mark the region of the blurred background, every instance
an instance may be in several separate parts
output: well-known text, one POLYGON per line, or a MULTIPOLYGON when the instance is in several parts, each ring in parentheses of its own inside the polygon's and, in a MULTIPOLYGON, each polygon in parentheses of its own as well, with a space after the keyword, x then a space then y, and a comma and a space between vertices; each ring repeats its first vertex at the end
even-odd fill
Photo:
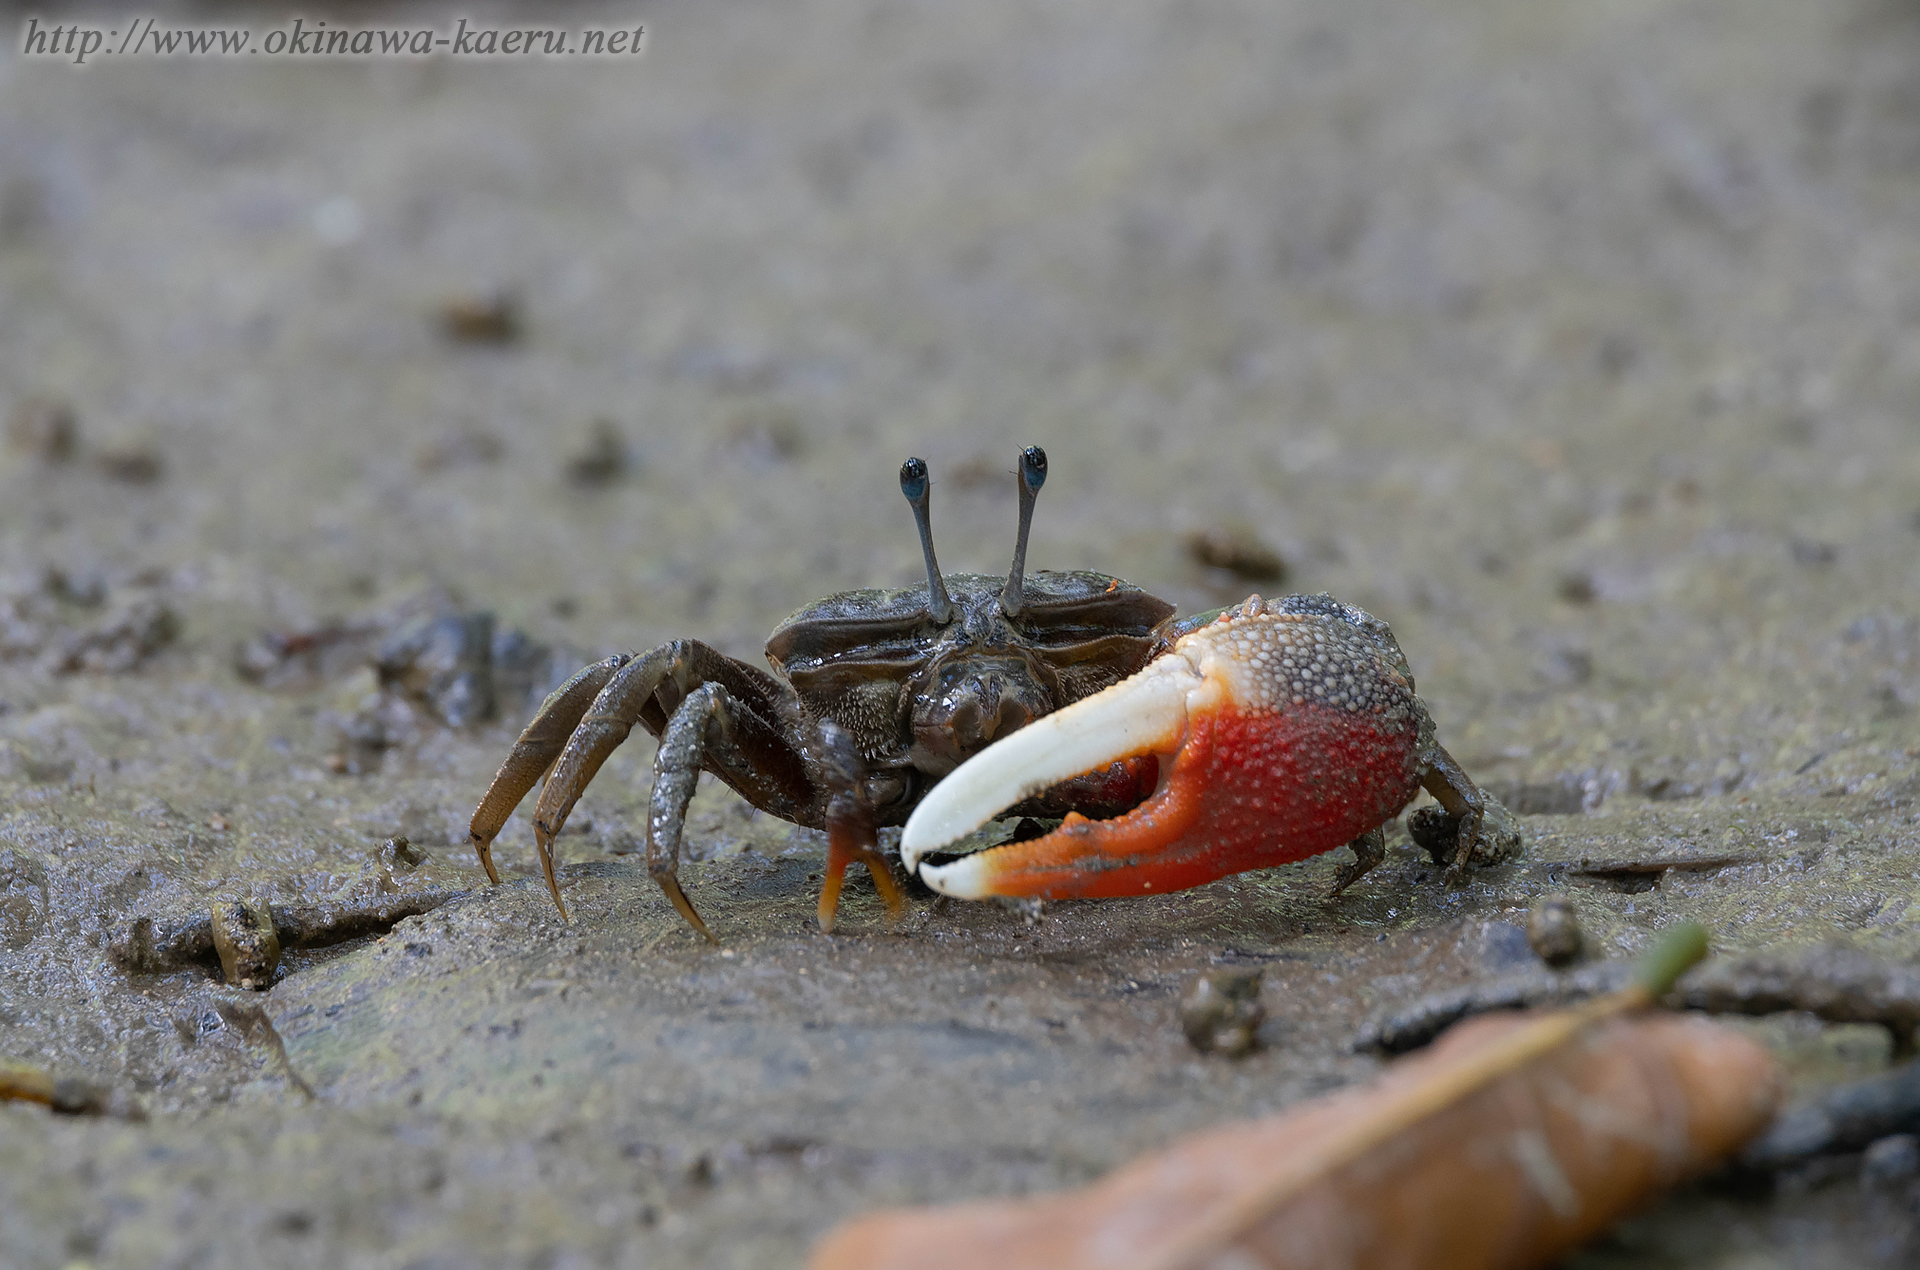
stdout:
MULTIPOLYGON (((1052 457, 1029 566, 1112 572, 1196 611, 1260 592, 1330 590, 1393 624, 1451 751, 1489 784, 1614 848, 1655 824, 1692 842, 1797 841, 1846 810, 1894 879, 1912 871, 1920 688, 1920 10, 1905 0, 1481 0, 1104 0, 308 6, 302 19, 348 26, 648 28, 643 56, 594 58, 26 57, 13 34, 27 22, 275 30, 293 16, 269 4, 0 8, 0 808, 18 915, 7 945, 17 985, 0 1037, 194 1111, 210 1086, 268 1107, 271 1071, 238 1040, 216 1064, 190 976, 128 986, 106 951, 135 916, 187 912, 224 886, 280 900, 349 886, 370 843, 402 830, 461 873, 465 816, 541 688, 588 658, 694 635, 750 662, 781 617, 826 593, 922 577, 896 469, 912 453, 932 466, 935 538, 946 570, 1004 572, 1014 536, 1016 451, 1040 443, 1052 457), (396 707, 434 615, 491 612, 496 704, 467 717, 425 689, 396 707)), ((877 1184, 857 1171, 826 1201, 805 1187, 751 1248, 694 1216, 688 1244, 527 1242, 527 1264, 610 1264, 642 1253, 778 1265, 877 1184)), ((1906 892, 1834 866, 1845 903, 1724 896, 1724 937, 1753 945, 1847 929, 1920 950, 1906 892)), ((650 754, 636 741, 589 794, 574 855, 650 906, 632 842, 650 754)), ((1050 1186, 1249 1104, 1225 1086, 1032 1174, 1050 1186)), ((33 1264, 188 1255, 180 1244, 69 1237, 88 1188, 18 1228, 33 1264)), ((703 791, 694 849, 775 849, 703 791)), ((108 1147, 39 1127, 13 1184, 108 1147)), ((331 1096, 362 1108, 398 1105, 334 1054, 331 1096)), ((1009 1185, 985 1156, 924 1175, 974 1193, 1009 1185)), ((812 903, 803 871, 775 894, 787 927, 812 903)), ((513 821, 501 852, 528 884, 525 822, 513 821)), ((1610 947, 1646 942, 1622 899, 1610 947)), ((660 1160, 704 1159, 698 1129, 660 1160)))

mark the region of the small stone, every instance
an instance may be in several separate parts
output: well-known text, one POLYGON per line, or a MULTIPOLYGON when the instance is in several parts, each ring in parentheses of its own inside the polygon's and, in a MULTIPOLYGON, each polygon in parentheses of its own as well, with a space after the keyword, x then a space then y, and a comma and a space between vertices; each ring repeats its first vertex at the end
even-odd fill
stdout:
MULTIPOLYGON (((1505 862, 1520 854, 1524 846, 1524 837, 1512 812, 1492 792, 1482 789, 1483 815, 1480 840, 1474 845, 1468 864, 1491 865, 1505 862)), ((1427 853, 1434 864, 1444 867, 1454 865, 1458 854, 1461 821, 1436 803, 1416 808, 1406 816, 1406 827, 1415 845, 1427 853)))
POLYGON ((104 579, 97 574, 74 575, 57 566, 49 566, 42 572, 40 584, 43 593, 58 602, 86 609, 95 609, 105 604, 108 598, 108 588, 104 579))
POLYGON ((71 408, 62 403, 45 398, 31 397, 20 402, 9 415, 6 432, 8 448, 48 463, 70 462, 78 453, 79 446, 77 422, 71 408))
POLYGON ((1586 605, 1595 602, 1598 594, 1592 577, 1585 572, 1572 571, 1561 574, 1556 584, 1556 595, 1562 600, 1573 605, 1586 605))
POLYGON ((589 488, 605 486, 619 480, 630 469, 626 444, 616 424, 610 418, 595 419, 589 427, 583 447, 567 460, 564 471, 567 481, 576 487, 589 488))
POLYGON ((1920 1137, 1904 1133, 1885 1136, 1872 1143, 1862 1156, 1860 1176, 1863 1186, 1889 1186, 1905 1181, 1920 1171, 1920 1137))
POLYGON ((139 596, 115 606, 91 626, 66 634, 47 666, 55 674, 88 673, 124 674, 140 669, 152 655, 171 644, 177 637, 181 626, 171 607, 154 596, 139 596))
POLYGON ((1187 536, 1185 544, 1188 555, 1196 562, 1209 568, 1222 570, 1243 581, 1254 583, 1278 583, 1284 580, 1288 569, 1282 557, 1244 527, 1195 531, 1187 536))
POLYGON ((157 482, 163 474, 164 464, 158 452, 147 442, 140 440, 128 440, 99 450, 92 456, 94 469, 105 477, 125 484, 144 485, 157 482))
POLYGON ((426 862, 430 857, 425 850, 412 844, 406 836, 397 836, 386 840, 380 852, 382 861, 391 869, 401 871, 411 870, 426 862))
POLYGON ((1562 966, 1574 960, 1581 952, 1582 936, 1574 907, 1564 895, 1555 894, 1546 896, 1536 903, 1530 912, 1527 929, 1528 942, 1541 959, 1553 966, 1562 966))
POLYGON ((490 611, 446 613, 405 626, 382 646, 374 663, 381 685, 423 704, 450 727, 463 727, 486 721, 497 713, 492 657, 496 621, 490 611))
POLYGON ((281 956, 280 943, 270 914, 266 906, 239 899, 226 899, 213 904, 210 912, 213 941, 228 983, 245 989, 263 991, 270 987, 281 956))
POLYGON ((1258 1045, 1257 1030, 1266 1017, 1259 999, 1262 976, 1261 970, 1217 970, 1197 978, 1180 1001, 1181 1027, 1193 1047, 1204 1053, 1218 1053, 1233 1059, 1249 1055, 1258 1045))
POLYGON ((511 344, 521 337, 523 328, 518 297, 509 291, 488 295, 456 297, 443 303, 439 314, 441 329, 448 339, 461 343, 503 345, 511 344))

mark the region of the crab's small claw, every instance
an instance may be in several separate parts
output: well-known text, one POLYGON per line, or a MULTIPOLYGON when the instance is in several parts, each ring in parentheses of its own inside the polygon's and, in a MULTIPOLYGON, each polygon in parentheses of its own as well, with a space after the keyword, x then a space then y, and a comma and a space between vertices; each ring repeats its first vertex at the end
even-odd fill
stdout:
POLYGON ((1393 817, 1418 792, 1432 735, 1397 646, 1382 623, 1325 597, 1294 597, 1268 604, 1255 597, 1187 634, 1135 676, 1032 723, 974 756, 935 786, 908 821, 901 842, 902 859, 932 888, 957 897, 1103 898, 1184 889, 1240 871, 1298 860, 1354 841, 1393 817), (1047 836, 935 864, 923 857, 977 828, 1002 810, 1059 782, 1125 758, 1148 754, 1159 757, 1160 785, 1144 803, 1113 820, 1092 821, 1074 814, 1047 836))

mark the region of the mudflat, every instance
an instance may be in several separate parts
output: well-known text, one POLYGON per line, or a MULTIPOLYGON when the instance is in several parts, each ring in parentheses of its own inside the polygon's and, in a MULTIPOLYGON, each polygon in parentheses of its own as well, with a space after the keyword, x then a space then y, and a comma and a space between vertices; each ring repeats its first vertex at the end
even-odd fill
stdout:
MULTIPOLYGON (((1565 892, 1592 957, 1633 955, 1676 919, 1702 920, 1721 952, 1794 951, 1835 940, 1894 961, 1920 956, 1920 13, 1906 3, 1236 3, 646 5, 639 59, 0 58, 0 525, 0 1054, 138 1098, 145 1123, 0 1106, 0 1262, 22 1266, 791 1266, 833 1221, 875 1206, 1080 1184, 1184 1132, 1273 1110, 1377 1070, 1350 1042, 1376 1012, 1534 963, 1523 929, 1540 896, 1565 892), (920 895, 896 930, 857 875, 831 938, 811 926, 825 843, 702 783, 682 876, 725 948, 700 942, 652 885, 639 852, 653 746, 637 735, 601 771, 559 841, 565 924, 540 880, 524 807, 494 847, 505 881, 491 888, 465 844, 466 820, 544 686, 589 659, 692 635, 751 662, 779 619, 824 594, 922 577, 898 464, 925 456, 943 566, 997 573, 1012 554, 1018 448, 1049 451, 1028 567, 1107 571, 1196 611, 1261 593, 1328 590, 1391 623, 1450 752, 1522 815, 1528 853, 1453 889, 1395 825, 1384 866, 1332 901, 1338 853, 1167 897, 1051 905, 1042 919, 920 895), (1197 974, 1263 967, 1261 1049, 1238 1063, 1196 1053, 1181 1034, 1177 998, 1197 974), (232 988, 184 932, 235 903, 280 914, 292 935, 270 990, 232 988), (492 705, 449 688, 484 650, 492 705)), ((1920 1245, 1910 1200, 1847 1175, 1758 1196, 1689 1190, 1632 1223, 1575 1265, 1898 1266, 1920 1245)), ((1808 1089, 1891 1061, 1883 1032, 1787 1014, 1751 1024, 1808 1089)), ((349 7, 339 23, 449 25, 441 9, 349 7)), ((554 4, 473 18, 590 27, 598 14, 554 4)), ((270 24, 250 9, 161 9, 176 25, 270 24)))

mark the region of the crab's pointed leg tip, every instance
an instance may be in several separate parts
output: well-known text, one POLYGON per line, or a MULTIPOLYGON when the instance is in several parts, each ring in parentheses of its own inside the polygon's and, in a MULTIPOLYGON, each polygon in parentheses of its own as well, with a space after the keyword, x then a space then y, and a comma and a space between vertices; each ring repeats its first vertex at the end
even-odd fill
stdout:
POLYGON ((478 861, 485 871, 491 884, 498 885, 500 880, 496 867, 491 857, 491 840, 477 832, 470 833, 470 842, 476 853, 478 861))
POLYGON ((676 877, 671 872, 655 876, 656 881, 680 915, 711 945, 719 947, 720 943, 692 905, 676 877))
POLYGON ((816 908, 816 920, 819 928, 823 934, 832 934, 835 928, 839 897, 842 887, 843 862, 830 861, 816 908))
POLYGON ((934 786, 917 807, 903 830, 900 847, 904 867, 929 875, 920 863, 925 855, 981 827, 1002 810, 1057 783, 1107 766, 1117 760, 1176 749, 1186 726, 1189 696, 1202 682, 1190 663, 1176 653, 1162 657, 1134 676, 1038 720, 979 752, 934 786))
POLYGON ((563 922, 570 924, 570 919, 557 880, 554 864, 550 854, 542 852, 542 861, 546 884, 563 922))
POLYGON ((869 856, 867 863, 876 889, 884 904, 884 923, 889 930, 896 929, 905 917, 907 905, 905 896, 893 878, 884 859, 876 853, 869 856))

